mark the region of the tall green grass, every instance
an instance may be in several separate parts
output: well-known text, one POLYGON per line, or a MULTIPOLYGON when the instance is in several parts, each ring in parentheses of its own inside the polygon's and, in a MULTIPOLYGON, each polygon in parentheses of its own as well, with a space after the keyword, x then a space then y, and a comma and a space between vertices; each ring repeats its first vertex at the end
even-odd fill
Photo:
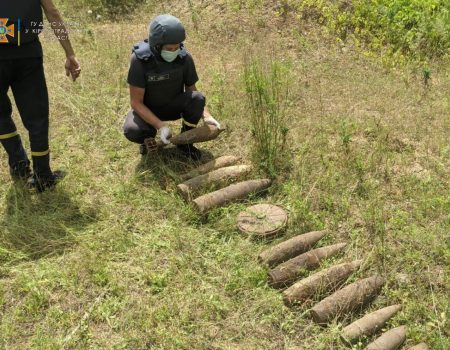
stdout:
POLYGON ((270 176, 275 177, 287 163, 286 153, 287 149, 287 137, 288 131, 287 122, 286 105, 289 90, 287 78, 289 71, 289 65, 278 61, 273 61, 266 65, 259 60, 254 59, 246 63, 244 67, 244 78, 248 105, 251 116, 251 121, 253 141, 253 156, 255 161, 270 176))

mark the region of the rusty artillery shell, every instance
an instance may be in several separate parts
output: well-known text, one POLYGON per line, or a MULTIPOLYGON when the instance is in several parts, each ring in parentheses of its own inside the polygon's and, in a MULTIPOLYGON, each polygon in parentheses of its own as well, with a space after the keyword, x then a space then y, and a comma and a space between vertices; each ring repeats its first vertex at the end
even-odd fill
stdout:
POLYGON ((312 246, 323 237, 326 235, 326 231, 315 231, 296 236, 290 239, 272 247, 264 251, 258 256, 258 260, 262 263, 266 264, 272 268, 279 264, 288 260, 311 249, 312 246))
POLYGON ((429 350, 428 346, 426 345, 428 344, 421 342, 423 343, 421 343, 409 348, 408 350, 429 350))
POLYGON ((176 145, 187 144, 210 141, 211 140, 216 139, 219 135, 225 129, 218 129, 217 127, 210 125, 203 125, 205 126, 198 127, 184 132, 171 138, 170 141, 171 143, 176 145))
POLYGON ((177 186, 179 192, 185 199, 189 199, 191 194, 199 189, 204 186, 210 185, 214 183, 223 184, 230 180, 235 179, 250 172, 252 168, 250 165, 240 165, 236 166, 231 166, 218 169, 206 174, 195 177, 186 181, 182 183, 177 186))
POLYGON ((378 294, 385 282, 383 278, 379 276, 375 276, 355 282, 337 291, 314 306, 311 311, 312 316, 315 322, 319 324, 325 324, 327 323, 336 317, 341 317, 358 309, 360 309, 378 294))
POLYGON ((370 336, 374 334, 385 325, 387 321, 391 318, 401 309, 401 305, 393 305, 376 311, 367 315, 345 327, 342 335, 343 339, 351 343, 355 341, 359 338, 363 336, 370 336))
POLYGON ((181 180, 185 181, 189 179, 200 175, 205 174, 213 170, 233 165, 237 163, 240 159, 240 157, 232 156, 223 156, 218 158, 201 165, 198 167, 185 174, 181 175, 181 180))
POLYGON ((328 268, 299 281, 287 289, 283 293, 283 299, 286 305, 290 306, 295 302, 301 302, 306 300, 317 294, 320 294, 326 291, 335 289, 340 283, 346 279, 361 266, 363 260, 358 260, 348 263, 344 263, 328 268))
POLYGON ((210 209, 227 203, 231 201, 245 198, 248 195, 253 192, 260 191, 268 188, 271 184, 271 179, 259 179, 257 180, 250 180, 234 184, 211 193, 201 196, 197 198, 193 201, 199 212, 203 213, 210 209))
POLYGON ((334 245, 318 248, 300 255, 281 264, 269 272, 269 285, 276 288, 285 287, 298 279, 303 274, 304 270, 312 270, 318 267, 323 259, 330 257, 339 253, 347 246, 346 242, 334 245))
POLYGON ((403 344, 406 339, 406 335, 407 329, 405 326, 401 326, 390 330, 386 332, 378 338, 373 342, 368 345, 364 350, 395 350, 399 348, 403 344))

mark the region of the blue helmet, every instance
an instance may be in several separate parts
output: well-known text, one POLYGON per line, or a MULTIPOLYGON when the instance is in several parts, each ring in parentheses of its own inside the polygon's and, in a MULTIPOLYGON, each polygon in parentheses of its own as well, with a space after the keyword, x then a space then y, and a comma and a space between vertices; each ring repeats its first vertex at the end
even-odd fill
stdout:
POLYGON ((150 24, 149 29, 149 43, 151 47, 161 46, 167 44, 178 44, 182 42, 186 39, 185 29, 180 20, 172 15, 166 14, 157 16, 150 24))

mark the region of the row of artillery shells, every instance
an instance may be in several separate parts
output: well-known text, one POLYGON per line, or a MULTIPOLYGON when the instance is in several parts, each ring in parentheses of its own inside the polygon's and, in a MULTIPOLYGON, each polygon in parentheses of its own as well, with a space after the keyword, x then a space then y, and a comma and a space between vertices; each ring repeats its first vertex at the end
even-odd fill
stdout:
POLYGON ((364 350, 395 350, 399 348, 403 344, 406 339, 406 335, 407 329, 404 325, 399 327, 395 328, 388 331, 383 334, 378 338, 367 346, 364 350))
POLYGON ((321 295, 330 289, 335 289, 338 285, 344 281, 361 266, 362 260, 358 260, 353 262, 340 264, 321 271, 297 282, 283 292, 283 299, 286 305, 291 306, 293 303, 305 301, 317 294, 321 295))
POLYGON ((236 164, 240 159, 240 157, 232 156, 224 156, 214 159, 204 164, 203 164, 180 177, 184 181, 207 173, 214 170, 221 168, 230 166, 236 164))
POLYGON ((256 180, 250 180, 234 184, 221 189, 201 196, 197 198, 193 201, 197 209, 200 213, 204 213, 209 210, 213 208, 218 207, 225 204, 235 200, 246 198, 250 193, 261 191, 267 189, 271 184, 271 179, 258 179, 256 180))
POLYGON ((360 280, 345 287, 337 291, 333 294, 327 297, 314 306, 311 311, 312 316, 315 322, 321 324, 325 324, 337 317, 342 317, 350 313, 361 309, 380 292, 385 282, 383 278, 379 276, 374 276, 360 280))
POLYGON ((305 234, 299 235, 274 246, 262 252, 258 257, 259 262, 267 265, 272 268, 279 264, 284 262, 310 250, 314 245, 317 242, 326 235, 326 231, 315 231, 305 234))
POLYGON ((320 266, 320 262, 325 259, 333 256, 343 251, 347 245, 346 242, 334 245, 322 247, 302 254, 285 262, 280 264, 269 272, 269 285, 278 288, 287 286, 296 281, 302 275, 304 270, 313 270, 320 266))
MULTIPOLYGON (((349 343, 353 343, 363 336, 367 337, 371 336, 384 327, 388 320, 392 318, 397 312, 401 310, 401 305, 393 305, 381 309, 366 315, 360 319, 352 323, 344 328, 342 334, 343 340, 349 343)), ((365 348, 365 350, 395 350, 401 347, 401 345, 406 341, 407 326, 399 326, 401 327, 394 328, 384 333, 365 348)), ((408 349, 410 350, 428 350, 428 346, 424 343, 421 343, 408 349)))
POLYGON ((253 168, 249 165, 236 165, 221 168, 213 170, 211 172, 201 175, 197 176, 182 183, 177 186, 179 192, 186 200, 190 199, 192 193, 194 193, 200 189, 200 188, 208 186, 212 184, 225 184, 229 181, 239 178, 241 176, 248 174, 253 168))
POLYGON ((359 338, 363 336, 371 336, 381 329, 385 325, 387 321, 395 315, 401 309, 401 305, 392 305, 376 311, 367 315, 356 321, 352 323, 343 329, 343 339, 351 343, 355 341, 359 338))
MULTIPOLYGON (((191 200, 194 194, 201 189, 214 184, 223 186, 230 182, 250 173, 253 168, 249 165, 235 165, 241 158, 233 156, 223 156, 206 163, 187 173, 181 176, 184 182, 177 186, 179 193, 187 200, 191 200)), ((216 191, 205 194, 193 199, 194 206, 202 214, 213 208, 226 204, 232 201, 242 199, 246 197, 251 193, 261 191, 267 189, 273 182, 269 179, 255 179, 232 184, 216 191)))

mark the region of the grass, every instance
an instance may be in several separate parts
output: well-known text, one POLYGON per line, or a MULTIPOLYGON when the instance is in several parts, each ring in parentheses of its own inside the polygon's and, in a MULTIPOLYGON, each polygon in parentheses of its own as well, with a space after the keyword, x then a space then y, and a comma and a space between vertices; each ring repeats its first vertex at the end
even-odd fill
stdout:
POLYGON ((246 63, 244 69, 244 76, 246 92, 251 118, 251 130, 253 138, 253 156, 255 164, 260 164, 260 168, 266 172, 270 177, 276 177, 283 169, 283 164, 286 169, 287 158, 286 155, 287 147, 286 143, 288 131, 285 109, 288 99, 288 84, 287 79, 290 71, 287 64, 280 62, 271 62, 268 67, 256 59, 252 59, 251 61, 246 63))
MULTIPOLYGON (((428 83, 424 85, 422 68, 410 65, 393 71, 349 47, 341 47, 315 27, 297 22, 292 13, 275 17, 277 9, 231 0, 195 7, 200 20, 195 34, 187 2, 170 1, 155 5, 123 22, 87 21, 83 33, 74 33, 74 43, 84 68, 82 78, 74 85, 64 77, 62 49, 48 36, 44 37, 46 71, 51 95, 51 134, 53 165, 68 169, 68 176, 56 191, 35 196, 11 184, 6 166, 0 167, 0 349, 301 349, 347 349, 338 337, 343 324, 335 322, 325 329, 313 324, 307 314, 313 301, 289 310, 282 303, 280 293, 266 285, 266 270, 257 264, 256 255, 270 244, 309 230, 326 228, 331 232, 319 245, 347 241, 350 246, 344 257, 323 263, 326 268, 334 262, 366 257, 365 268, 350 280, 380 272, 387 278, 387 286, 369 310, 395 303, 403 303, 403 309, 388 326, 409 325, 407 346, 425 340, 432 349, 448 349, 450 188, 449 108, 450 73, 448 65, 430 62, 428 83), (229 128, 220 140, 203 146, 211 155, 240 154, 247 160, 251 159, 251 120, 241 75, 247 48, 257 46, 262 58, 275 47, 275 59, 287 58, 293 63, 289 78, 292 84, 288 105, 291 172, 283 174, 266 196, 214 210, 203 219, 175 193, 178 174, 191 167, 171 153, 142 161, 136 148, 121 135, 121 125, 128 106, 126 76, 131 45, 145 37, 148 19, 155 14, 169 11, 186 22, 189 34, 187 45, 194 56, 201 79, 200 89, 206 93, 213 114, 229 128), (282 205, 291 213, 287 235, 273 242, 252 241, 236 231, 235 218, 247 203, 270 202, 282 205), (252 15, 261 19, 255 25, 252 15)), ((368 342, 364 340, 353 349, 362 349, 368 342)), ((0 153, 1 164, 6 164, 4 153, 0 153)))

